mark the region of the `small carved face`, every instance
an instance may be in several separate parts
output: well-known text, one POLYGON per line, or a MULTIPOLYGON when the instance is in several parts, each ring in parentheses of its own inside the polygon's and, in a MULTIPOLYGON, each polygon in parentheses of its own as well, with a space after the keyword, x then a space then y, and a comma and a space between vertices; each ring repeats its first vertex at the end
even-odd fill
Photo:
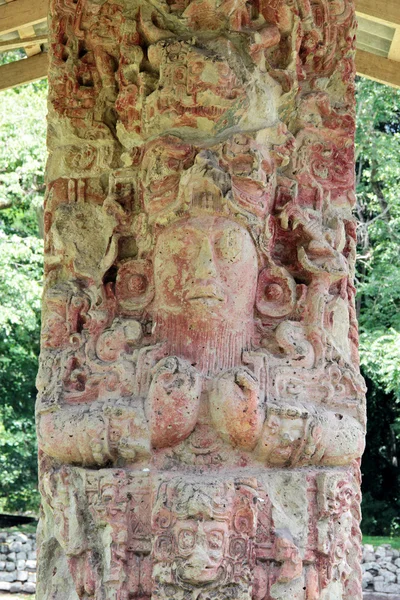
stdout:
POLYGON ((179 183, 181 172, 192 164, 194 159, 194 153, 192 147, 171 136, 164 137, 148 144, 144 153, 141 169, 141 181, 144 204, 148 213, 152 215, 172 206, 176 202, 179 183))
POLYGON ((275 465, 284 465, 288 463, 304 438, 305 428, 305 420, 301 417, 295 417, 270 413, 267 418, 259 448, 259 455, 270 464, 275 465))
POLYGON ((338 483, 334 488, 328 491, 327 496, 327 504, 331 515, 339 516, 350 509, 351 506, 354 499, 354 492, 350 484, 345 481, 338 483))
POLYGON ((197 52, 190 52, 188 58, 187 90, 189 94, 197 94, 207 92, 208 95, 213 94, 216 98, 220 97, 226 100, 234 100, 242 91, 239 86, 235 76, 232 70, 226 61, 215 57, 213 61, 197 52))
POLYGON ((177 553, 179 558, 177 568, 179 578, 193 584, 201 584, 211 582, 217 580, 221 575, 221 568, 225 553, 228 537, 228 524, 210 520, 189 520, 178 521, 175 527, 175 535, 177 546, 177 553))
POLYGON ((258 271, 255 247, 248 232, 238 224, 222 217, 201 216, 178 222, 160 235, 156 247, 154 269, 155 267, 156 310, 162 310, 169 314, 184 315, 190 318, 204 318, 215 317, 233 324, 241 321, 253 313, 258 271))
POLYGON ((59 348, 68 346, 70 332, 66 318, 55 312, 51 312, 44 321, 42 329, 42 339, 43 347, 48 348, 59 348))

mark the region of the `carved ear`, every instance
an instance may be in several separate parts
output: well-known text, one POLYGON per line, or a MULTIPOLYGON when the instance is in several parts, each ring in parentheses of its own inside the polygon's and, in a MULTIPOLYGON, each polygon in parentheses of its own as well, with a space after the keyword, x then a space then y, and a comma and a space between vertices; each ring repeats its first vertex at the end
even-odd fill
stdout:
POLYGON ((116 299, 121 312, 129 314, 144 310, 150 303, 154 296, 153 269, 152 262, 145 260, 129 260, 119 267, 116 283, 116 299))
POLYGON ((256 296, 256 307, 260 314, 264 316, 279 318, 285 317, 293 311, 296 303, 296 284, 293 278, 284 268, 277 267, 263 269, 259 275, 256 296))

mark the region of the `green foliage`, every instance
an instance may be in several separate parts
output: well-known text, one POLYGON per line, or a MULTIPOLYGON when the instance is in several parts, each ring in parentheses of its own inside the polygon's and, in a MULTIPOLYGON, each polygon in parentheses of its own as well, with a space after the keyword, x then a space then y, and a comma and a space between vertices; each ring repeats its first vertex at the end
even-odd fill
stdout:
POLYGON ((399 509, 400 491, 400 481, 397 462, 397 443, 396 420, 399 416, 394 394, 388 394, 378 386, 370 379, 366 378, 368 389, 368 415, 367 444, 362 464, 363 482, 363 518, 362 527, 363 533, 371 535, 389 535, 398 534, 400 530, 400 513, 399 509))
POLYGON ((0 208, 9 207, 9 210, 3 210, 1 217, 3 230, 7 233, 17 233, 22 236, 38 234, 38 222, 37 215, 41 210, 45 186, 44 181, 44 164, 46 153, 46 95, 47 85, 44 81, 3 92, 0 96, 0 208))
POLYGON ((43 245, 38 226, 43 208, 46 117, 46 82, 41 82, 1 93, 0 98, 0 209, 0 292, 1 296, 0 317, 0 468, 2 475, 0 479, 0 506, 3 510, 16 511, 36 510, 38 506, 36 449, 34 419, 35 385, 39 347, 40 321, 40 303, 42 284, 43 245))
MULTIPOLYGON (((374 343, 379 336, 385 337, 384 345, 396 342, 396 332, 400 332, 400 284, 399 261, 400 225, 400 92, 396 90, 361 78, 358 83, 358 115, 356 140, 357 148, 357 215, 359 219, 359 247, 358 280, 360 329, 364 332, 374 332, 373 339, 374 343), (390 327, 394 332, 388 334, 390 327)), ((361 349, 365 350, 372 340, 363 338, 361 349)), ((363 357, 363 363, 367 368, 371 357, 363 357)))
POLYGON ((359 79, 357 89, 357 160, 356 164, 357 186, 357 214, 359 221, 359 259, 357 267, 358 306, 360 331, 360 352, 362 369, 368 384, 368 415, 367 448, 362 462, 363 482, 363 532, 370 535, 393 534, 400 529, 400 477, 397 454, 400 436, 400 260, 400 91, 363 79, 359 79))
MULTIPOLYGON (((360 337, 360 346, 362 362, 365 373, 388 394, 392 393, 397 395, 397 399, 393 398, 394 405, 399 402, 400 392, 400 330, 393 327, 372 329, 370 332, 364 327, 360 337)), ((400 278, 400 272, 396 276, 400 278)))
POLYGON ((19 50, 11 50, 6 52, 2 52, 0 55, 0 65, 8 64, 9 63, 26 58, 26 56, 25 52, 21 49, 19 50))

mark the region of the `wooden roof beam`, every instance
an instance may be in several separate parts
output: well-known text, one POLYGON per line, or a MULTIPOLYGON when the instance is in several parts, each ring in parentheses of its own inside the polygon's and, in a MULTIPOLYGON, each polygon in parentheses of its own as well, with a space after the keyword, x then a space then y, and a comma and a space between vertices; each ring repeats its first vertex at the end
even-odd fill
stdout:
POLYGON ((48 42, 48 34, 44 34, 38 35, 21 39, 22 38, 16 38, 5 41, 0 41, 0 52, 33 46, 44 44, 48 42))
MULTIPOLYGON (((24 39, 30 38, 35 35, 35 30, 33 26, 24 27, 19 29, 18 30, 19 35, 22 41, 24 39)), ((41 53, 41 47, 39 43, 34 45, 29 45, 24 48, 25 52, 28 57, 41 53)))
POLYGON ((361 16, 379 23, 388 24, 396 27, 400 26, 400 0, 356 0, 356 12, 361 16))
MULTIPOLYGON (((32 24, 18 29, 18 33, 21 39, 29 38, 35 36, 35 30, 32 24)), ((41 53, 41 47, 39 43, 34 45, 30 45, 25 48, 25 52, 28 57, 37 54, 41 53)), ((14 0, 6 0, 7 3, 14 2, 14 0)))
POLYGON ((0 5, 0 36, 18 30, 22 28, 31 26, 47 20, 48 8, 48 0, 13 0, 3 5, 0 5))
POLYGON ((28 58, 12 62, 6 65, 0 66, 0 91, 12 88, 24 84, 39 80, 47 77, 48 71, 48 57, 47 53, 41 53, 28 58))
MULTIPOLYGON (((393 38, 388 58, 400 62, 400 25, 396 30, 393 38)), ((399 70, 400 68, 400 63, 399 65, 399 70)))
POLYGON ((396 88, 400 88, 400 64, 399 62, 358 49, 356 53, 356 69, 358 74, 365 77, 396 88))

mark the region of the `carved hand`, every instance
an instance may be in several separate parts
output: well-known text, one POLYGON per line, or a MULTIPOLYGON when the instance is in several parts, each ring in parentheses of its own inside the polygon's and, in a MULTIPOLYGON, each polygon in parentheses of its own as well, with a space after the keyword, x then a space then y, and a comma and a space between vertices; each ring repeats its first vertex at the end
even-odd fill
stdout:
POLYGON ((131 462, 145 456, 150 456, 150 437, 148 429, 147 422, 141 401, 137 402, 133 405, 124 400, 109 406, 104 410, 105 414, 108 418, 109 443, 112 454, 131 462))
POLYGON ((271 407, 267 411, 267 416, 260 441, 257 448, 257 456, 269 464, 276 466, 303 466, 307 465, 342 466, 351 464, 352 460, 359 458, 362 454, 364 441, 364 431, 362 426, 357 420, 350 416, 333 412, 317 406, 310 407, 309 410, 305 407, 289 406, 271 407))
POLYGON ((226 372, 215 381, 209 397, 211 415, 214 425, 223 439, 233 445, 245 450, 253 450, 261 433, 264 416, 261 394, 258 380, 250 370, 244 367, 240 367, 226 372))
POLYGON ((38 415, 38 431, 40 447, 46 454, 67 464, 79 464, 89 466, 101 466, 120 457, 130 461, 149 454, 150 450, 149 434, 146 420, 141 403, 137 403, 133 406, 126 401, 109 405, 96 401, 89 405, 73 406, 64 405, 61 409, 38 415))
POLYGON ((262 435, 257 448, 257 453, 258 457, 271 465, 278 466, 294 466, 298 463, 303 451, 305 445, 309 423, 309 415, 308 410, 293 406, 269 406, 267 409, 267 416, 263 428, 262 435))
POLYGON ((200 401, 201 385, 201 378, 197 371, 186 361, 176 357, 168 357, 163 359, 155 366, 146 405, 146 413, 149 423, 152 447, 161 448, 175 445, 188 437, 196 425, 200 401))
POLYGON ((38 435, 40 448, 48 455, 66 464, 76 464, 92 466, 105 464, 112 458, 108 444, 107 422, 102 413, 102 406, 97 402, 89 406, 71 406, 65 405, 54 411, 38 415, 38 435))
MULTIPOLYGON (((365 433, 363 425, 353 417, 339 412, 322 410, 318 418, 318 425, 311 434, 317 442, 314 445, 315 450, 309 463, 325 466, 343 466, 350 465, 353 460, 360 458, 363 452, 365 443, 365 433)), ((312 451, 312 444, 307 445, 312 451)))

